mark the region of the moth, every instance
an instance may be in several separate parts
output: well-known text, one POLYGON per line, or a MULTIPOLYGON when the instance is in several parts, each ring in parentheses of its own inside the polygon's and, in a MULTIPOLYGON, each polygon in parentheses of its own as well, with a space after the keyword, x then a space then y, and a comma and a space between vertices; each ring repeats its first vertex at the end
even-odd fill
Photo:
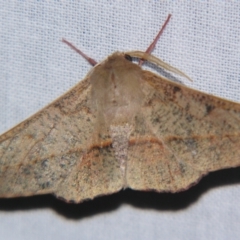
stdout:
POLYGON ((68 92, 37 113, 0 136, 0 197, 5 198, 43 194, 53 194, 66 201, 76 203, 102 195, 110 194, 125 188, 129 188, 137 190, 153 190, 159 192, 177 192, 185 190, 195 184, 207 173, 221 169, 240 166, 240 104, 229 101, 197 91, 153 73, 142 69, 140 65, 131 62, 131 57, 136 57, 153 63, 180 75, 184 74, 153 56, 148 48, 147 52, 135 51, 123 53, 118 52, 114 53, 102 62, 94 66, 87 76, 68 92))

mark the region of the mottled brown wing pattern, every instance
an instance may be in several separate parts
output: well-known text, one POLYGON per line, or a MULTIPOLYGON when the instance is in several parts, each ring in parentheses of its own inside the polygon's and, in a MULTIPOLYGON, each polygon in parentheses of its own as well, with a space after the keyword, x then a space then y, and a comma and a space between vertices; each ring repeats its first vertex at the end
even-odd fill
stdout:
POLYGON ((55 195, 56 195, 68 201, 77 203, 88 199, 92 199, 97 196, 105 195, 113 193, 119 191, 123 186, 123 178, 122 174, 120 170, 120 164, 115 158, 114 152, 111 145, 103 147, 95 147, 91 148, 88 152, 81 156, 81 160, 77 162, 78 163, 71 167, 71 171, 64 179, 55 191, 55 195))
POLYGON ((38 194, 54 193, 56 195, 69 201, 73 201, 78 202, 84 199, 89 199, 101 194, 105 194, 117 191, 122 187, 122 177, 119 171, 119 167, 117 162, 113 160, 114 156, 111 147, 111 141, 107 147, 102 149, 94 142, 96 131, 96 118, 89 107, 89 99, 91 96, 91 86, 88 79, 82 81, 70 91, 33 116, 7 132, 0 136, 0 197, 7 197, 26 196, 38 194))
POLYGON ((143 138, 134 146, 130 147, 129 163, 128 170, 128 183, 131 188, 142 190, 147 189, 175 192, 187 189, 192 185, 199 181, 200 178, 209 172, 221 169, 240 166, 240 105, 235 103, 212 96, 183 86, 164 79, 149 72, 144 71, 144 80, 153 87, 149 90, 148 97, 141 111, 144 116, 145 124, 149 130, 149 138, 145 140, 143 138), (141 143, 144 143, 145 152, 142 150, 141 143))

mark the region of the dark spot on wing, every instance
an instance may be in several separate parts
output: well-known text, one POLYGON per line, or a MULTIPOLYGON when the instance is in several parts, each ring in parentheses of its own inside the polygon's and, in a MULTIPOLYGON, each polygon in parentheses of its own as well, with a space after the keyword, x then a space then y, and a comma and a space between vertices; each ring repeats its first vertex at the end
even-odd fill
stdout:
POLYGON ((206 108, 206 114, 210 114, 210 113, 215 107, 211 105, 206 104, 205 106, 206 108))
POLYGON ((174 93, 178 92, 182 90, 177 86, 174 86, 173 89, 173 93, 176 94, 174 93))
POLYGON ((187 115, 186 118, 187 121, 190 122, 194 119, 193 118, 191 115, 187 115))

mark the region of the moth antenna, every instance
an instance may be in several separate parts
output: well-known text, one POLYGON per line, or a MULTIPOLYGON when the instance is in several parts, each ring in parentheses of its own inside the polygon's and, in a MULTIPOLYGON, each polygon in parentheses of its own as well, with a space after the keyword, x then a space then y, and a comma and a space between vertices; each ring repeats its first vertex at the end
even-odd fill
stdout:
POLYGON ((97 63, 95 60, 89 57, 84 53, 73 45, 73 44, 69 42, 65 39, 63 37, 62 42, 66 44, 67 44, 67 45, 78 53, 85 59, 93 66, 95 66, 97 63))
MULTIPOLYGON (((172 15, 170 13, 165 21, 164 25, 162 27, 153 41, 149 46, 145 52, 146 53, 151 54, 151 53, 155 47, 159 39, 167 25, 170 20, 170 19, 172 15)), ((140 59, 139 62, 140 67, 143 64, 144 60, 140 59)))

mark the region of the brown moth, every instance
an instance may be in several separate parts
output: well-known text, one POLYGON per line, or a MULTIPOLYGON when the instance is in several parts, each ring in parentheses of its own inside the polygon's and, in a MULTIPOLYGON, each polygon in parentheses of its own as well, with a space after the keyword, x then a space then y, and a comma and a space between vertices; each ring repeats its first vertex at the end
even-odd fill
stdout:
POLYGON ((232 102, 197 91, 154 74, 129 61, 129 56, 136 57, 152 62, 178 74, 183 74, 150 54, 138 51, 124 53, 116 52, 92 69, 85 78, 72 89, 36 114, 0 136, 0 197, 6 198, 39 194, 53 194, 68 201, 79 202, 101 195, 110 194, 125 188, 129 188, 137 190, 153 190, 159 192, 178 192, 186 189, 195 184, 207 173, 221 169, 240 166, 240 104, 232 102))

